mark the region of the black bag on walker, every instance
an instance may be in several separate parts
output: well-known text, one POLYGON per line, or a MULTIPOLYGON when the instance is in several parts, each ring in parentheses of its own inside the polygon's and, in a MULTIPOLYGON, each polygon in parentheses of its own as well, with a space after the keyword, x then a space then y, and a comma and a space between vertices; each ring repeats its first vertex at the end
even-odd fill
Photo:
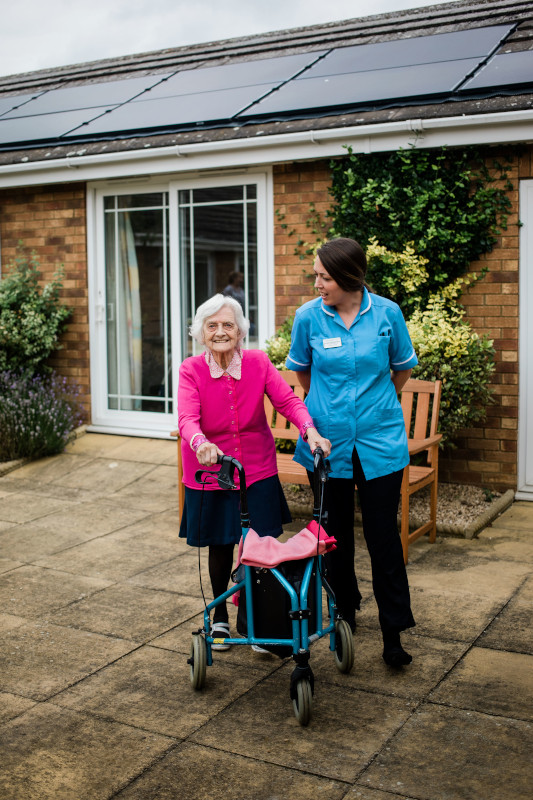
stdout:
MULTIPOLYGON (((254 632, 256 638, 278 638, 293 639, 292 622, 290 617, 291 605, 289 594, 268 568, 249 567, 252 571, 252 595, 254 615, 254 632)), ((281 563, 276 568, 293 587, 299 596, 302 582, 308 559, 303 559, 281 563)), ((307 604, 310 612, 308 633, 316 631, 316 564, 314 565, 308 590, 307 604)), ((237 618, 237 632, 244 636, 248 635, 246 604, 246 592, 244 586, 240 593, 237 618)), ((262 645, 260 646, 284 659, 292 654, 292 647, 288 645, 262 645)), ((240 565, 234 577, 235 581, 244 579, 244 565, 240 565)))

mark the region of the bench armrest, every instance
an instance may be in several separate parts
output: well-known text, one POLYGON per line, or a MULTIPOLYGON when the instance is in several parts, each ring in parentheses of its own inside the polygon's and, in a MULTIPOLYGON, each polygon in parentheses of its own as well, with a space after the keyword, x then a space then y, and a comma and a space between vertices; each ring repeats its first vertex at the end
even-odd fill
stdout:
POLYGON ((434 436, 428 437, 424 439, 409 439, 408 444, 409 456, 420 452, 438 444, 442 439, 442 434, 435 434, 434 436))

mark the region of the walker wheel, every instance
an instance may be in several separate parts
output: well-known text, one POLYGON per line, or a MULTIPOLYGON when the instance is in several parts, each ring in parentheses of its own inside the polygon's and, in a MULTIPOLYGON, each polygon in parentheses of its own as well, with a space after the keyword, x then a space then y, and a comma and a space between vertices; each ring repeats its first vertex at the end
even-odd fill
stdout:
POLYGON ((299 723, 303 726, 307 726, 311 718, 312 710, 312 691, 311 684, 309 679, 305 678, 298 681, 296 685, 296 696, 293 700, 294 713, 299 723))
POLYGON ((207 651, 207 647, 204 637, 198 634, 193 634, 191 643, 190 656, 188 662, 190 666, 190 678, 192 689, 199 690, 204 687, 206 675, 207 651))
POLYGON ((335 662, 338 670, 342 673, 349 673, 353 667, 354 661, 354 648, 353 635, 350 626, 346 620, 340 619, 335 622, 335 662))

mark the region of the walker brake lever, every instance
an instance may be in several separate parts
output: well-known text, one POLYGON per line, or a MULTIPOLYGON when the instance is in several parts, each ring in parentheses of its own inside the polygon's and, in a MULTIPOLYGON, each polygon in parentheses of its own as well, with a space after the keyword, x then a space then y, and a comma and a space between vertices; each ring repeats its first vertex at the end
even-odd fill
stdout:
POLYGON ((217 475, 217 479, 220 489, 237 489, 236 485, 233 479, 233 473, 235 466, 233 460, 230 456, 219 456, 217 460, 221 464, 221 468, 217 475))

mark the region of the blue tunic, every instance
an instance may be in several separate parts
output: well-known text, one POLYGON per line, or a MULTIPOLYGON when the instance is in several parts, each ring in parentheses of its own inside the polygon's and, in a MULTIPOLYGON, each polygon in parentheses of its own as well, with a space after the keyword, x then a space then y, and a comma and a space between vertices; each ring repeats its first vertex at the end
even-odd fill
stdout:
MULTIPOLYGON (((318 431, 333 443, 330 460, 333 478, 353 478, 352 453, 355 445, 367 481, 405 468, 409 460, 406 433, 401 407, 389 372, 411 369, 418 363, 401 310, 395 302, 368 292, 365 287, 359 313, 348 330, 335 308, 326 306, 319 297, 303 305, 295 314, 290 352, 285 367, 297 371, 311 371, 311 384, 306 403, 318 431)), ((313 469, 312 457, 308 445, 299 438, 293 459, 309 470, 313 469)))

